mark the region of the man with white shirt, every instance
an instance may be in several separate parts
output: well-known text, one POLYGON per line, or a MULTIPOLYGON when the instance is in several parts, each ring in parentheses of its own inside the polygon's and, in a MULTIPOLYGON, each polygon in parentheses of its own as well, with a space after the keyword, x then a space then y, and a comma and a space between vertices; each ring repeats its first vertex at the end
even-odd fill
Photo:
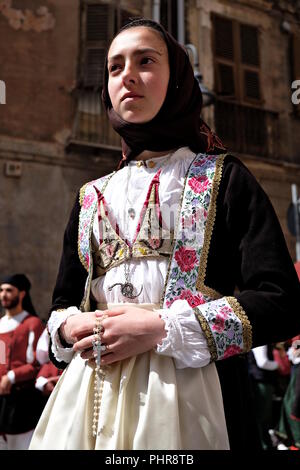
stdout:
POLYGON ((27 277, 23 274, 17 274, 3 278, 0 287, 0 301, 5 313, 0 320, 0 340, 2 353, 0 357, 0 449, 17 450, 23 450, 28 448, 34 428, 42 411, 44 404, 44 400, 40 392, 35 389, 35 379, 38 373, 39 365, 36 359, 36 350, 37 342, 44 328, 42 322, 37 316, 31 301, 29 292, 31 285, 27 277))

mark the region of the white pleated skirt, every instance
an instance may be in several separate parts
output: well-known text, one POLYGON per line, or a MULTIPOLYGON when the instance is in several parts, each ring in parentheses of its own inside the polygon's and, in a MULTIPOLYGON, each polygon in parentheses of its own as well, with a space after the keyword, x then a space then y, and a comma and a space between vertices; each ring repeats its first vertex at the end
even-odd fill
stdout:
POLYGON ((93 436, 92 430, 94 405, 94 386, 95 364, 93 360, 83 360, 78 352, 60 378, 48 401, 34 433, 29 450, 46 450, 55 449, 60 450, 140 450, 148 449, 159 450, 224 450, 229 449, 229 444, 220 385, 216 368, 213 363, 201 368, 176 369, 173 358, 160 355, 152 350, 105 367, 105 375, 98 424, 97 436, 93 436))

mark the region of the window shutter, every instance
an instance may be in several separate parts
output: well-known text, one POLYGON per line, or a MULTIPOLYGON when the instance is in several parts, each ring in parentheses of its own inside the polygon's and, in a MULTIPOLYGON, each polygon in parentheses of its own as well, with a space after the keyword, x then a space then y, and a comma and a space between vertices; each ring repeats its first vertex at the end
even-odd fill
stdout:
POLYGON ((249 25, 241 24, 240 27, 240 33, 241 55, 241 63, 255 66, 259 66, 259 57, 258 36, 258 32, 257 28, 249 25))
POLYGON ((83 62, 83 84, 84 88, 88 88, 97 89, 103 85, 103 79, 104 63, 108 42, 111 36, 111 9, 109 4, 87 4, 86 7, 84 47, 83 62))
POLYGON ((294 34, 293 37, 293 76, 294 80, 300 80, 300 34, 294 34))
POLYGON ((85 64, 84 71, 84 84, 85 88, 97 88, 103 86, 103 66, 105 58, 105 48, 91 48, 87 47, 86 52, 85 64))
POLYGON ((235 97, 234 69, 233 66, 222 63, 218 63, 217 66, 217 90, 218 94, 228 98, 229 97, 235 97))
POLYGON ((236 94, 235 77, 235 55, 234 38, 233 23, 231 20, 213 15, 214 39, 215 70, 215 81, 216 91, 218 95, 228 99, 231 98, 235 98, 236 94))
POLYGON ((115 2, 106 2, 94 0, 81 0, 81 33, 80 37, 81 41, 80 60, 80 76, 79 89, 76 114, 73 128, 71 141, 77 145, 85 145, 90 146, 94 149, 99 145, 120 146, 120 138, 113 130, 101 101, 101 90, 103 83, 104 62, 108 46, 116 29, 119 25, 118 8, 115 2))
MULTIPOLYGON (((228 146, 237 152, 263 156, 276 156, 276 151, 273 144, 277 137, 278 115, 262 109, 261 75, 260 64, 260 43, 259 30, 254 26, 226 18, 214 14, 213 19, 213 29, 215 73, 217 98, 215 106, 215 123, 217 132, 228 146)), ((300 42, 299 40, 297 58, 298 70, 300 73, 300 42)))
POLYGON ((86 38, 87 42, 94 41, 106 41, 108 36, 108 22, 109 6, 105 4, 100 5, 87 5, 86 33, 86 38))
POLYGON ((260 79, 260 71, 259 42, 258 29, 253 26, 245 24, 239 24, 239 34, 240 56, 240 81, 242 88, 242 96, 243 100, 255 103, 261 102, 260 79))
MULTIPOLYGON (((292 69, 293 81, 296 80, 300 80, 300 34, 293 34, 292 43, 292 69)), ((295 112, 299 117, 300 115, 300 104, 295 104, 294 106, 295 112)), ((300 94, 298 91, 297 95, 298 99, 300 94)), ((296 91, 293 88, 292 93, 296 91)), ((299 89, 299 86, 296 88, 299 89)))
POLYGON ((215 66, 215 86, 217 94, 222 98, 234 100, 238 102, 248 101, 256 104, 261 101, 260 75, 259 40, 258 29, 252 25, 242 24, 234 20, 222 17, 218 15, 213 15, 214 44, 215 66))
POLYGON ((216 57, 218 57, 234 61, 234 51, 233 28, 233 22, 230 20, 216 16, 214 18, 215 46, 215 53, 216 57))
POLYGON ((245 70, 244 73, 244 98, 247 99, 247 98, 253 100, 260 100, 261 96, 260 95, 260 88, 259 75, 257 72, 249 70, 245 70))

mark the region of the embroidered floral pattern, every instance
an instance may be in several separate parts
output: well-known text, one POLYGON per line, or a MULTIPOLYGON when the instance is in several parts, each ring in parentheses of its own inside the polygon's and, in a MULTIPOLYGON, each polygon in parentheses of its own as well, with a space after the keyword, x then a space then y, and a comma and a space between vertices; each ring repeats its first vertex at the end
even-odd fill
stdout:
POLYGON ((90 265, 90 246, 91 224, 95 212, 97 207, 97 200, 96 193, 94 187, 95 183, 98 186, 102 187, 105 182, 109 179, 111 175, 109 175, 94 181, 92 181, 86 184, 82 189, 80 193, 80 197, 81 209, 79 218, 78 239, 78 251, 79 257, 83 265, 87 271, 89 271, 90 265))
POLYGON ((192 188, 194 192, 199 194, 207 190, 209 186, 211 183, 209 179, 204 175, 200 175, 200 176, 191 178, 188 183, 191 188, 192 188))
POLYGON ((225 325, 225 321, 223 317, 221 315, 217 314, 214 325, 212 327, 213 330, 219 332, 220 332, 224 331, 225 325))
POLYGON ((241 353, 245 351, 245 346, 243 340, 243 325, 241 320, 237 316, 225 297, 206 303, 195 309, 201 325, 201 317, 204 317, 212 335, 215 343, 216 360, 228 358, 229 357, 241 353))
POLYGON ((88 209, 92 205, 95 200, 95 195, 93 194, 88 194, 84 197, 82 205, 84 209, 88 209))
POLYGON ((242 353, 243 351, 239 346, 233 345, 231 345, 227 347, 224 353, 224 354, 223 358, 225 359, 231 356, 242 353))
POLYGON ((186 248, 182 246, 175 252, 175 258, 179 266, 182 271, 187 272, 191 271, 195 266, 196 261, 197 259, 195 250, 190 248, 186 248))
POLYGON ((169 308, 175 300, 187 300, 187 301, 192 308, 194 308, 199 305, 205 303, 205 300, 202 294, 200 293, 193 295, 191 291, 187 289, 184 289, 181 293, 179 297, 175 298, 172 302, 168 303, 168 300, 166 304, 169 308))
POLYGON ((219 156, 198 154, 190 167, 184 192, 178 229, 175 240, 174 251, 169 272, 169 277, 166 281, 166 292, 164 300, 164 306, 169 307, 176 299, 185 298, 193 308, 212 299, 209 296, 197 291, 195 286, 197 280, 208 212, 216 165, 219 156))

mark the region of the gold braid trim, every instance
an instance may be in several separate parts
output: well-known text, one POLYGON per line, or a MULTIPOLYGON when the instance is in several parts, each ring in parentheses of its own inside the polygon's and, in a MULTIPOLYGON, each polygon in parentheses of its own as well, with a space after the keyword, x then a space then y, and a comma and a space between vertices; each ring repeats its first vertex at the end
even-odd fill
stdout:
POLYGON ((217 354, 217 350, 213 335, 206 319, 202 314, 198 308, 197 307, 193 309, 196 316, 200 324, 202 330, 206 338, 209 351, 211 355, 211 362, 212 362, 216 361, 218 357, 217 354))
POLYGON ((86 188, 88 184, 89 183, 87 183, 83 185, 80 190, 79 197, 79 201, 81 207, 82 205, 82 204, 86 188))
POLYGON ((244 310, 238 301, 235 297, 225 297, 225 298, 233 310, 236 316, 241 320, 243 329, 243 338, 244 352, 248 352, 251 350, 252 346, 252 327, 248 318, 244 310))
POLYGON ((219 190, 220 183, 222 175, 223 165, 226 154, 224 154, 219 156, 216 162, 216 167, 214 177, 212 183, 212 187, 211 198, 209 206, 204 237, 203 247, 201 253, 199 266, 198 277, 196 283, 196 289, 202 293, 207 295, 213 299, 217 299, 223 297, 220 293, 213 289, 205 286, 204 282, 206 274, 207 262, 211 239, 215 221, 216 215, 216 210, 217 198, 219 190))
MULTIPOLYGON (((86 188, 89 183, 89 182, 85 184, 81 187, 79 194, 79 200, 80 206, 82 206, 83 200, 85 194, 86 188)), ((102 191, 103 193, 108 183, 111 178, 116 172, 117 171, 113 171, 111 174, 107 175, 107 179, 104 182, 103 189, 102 187, 102 191)), ((95 182, 97 181, 96 179, 95 182)))

